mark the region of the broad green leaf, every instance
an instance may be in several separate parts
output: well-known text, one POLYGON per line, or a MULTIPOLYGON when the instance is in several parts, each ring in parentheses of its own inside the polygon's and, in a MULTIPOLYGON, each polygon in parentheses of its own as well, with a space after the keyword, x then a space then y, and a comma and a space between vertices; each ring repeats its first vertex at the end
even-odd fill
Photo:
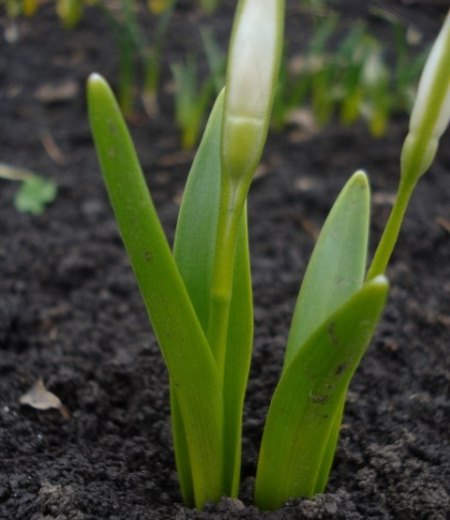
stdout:
POLYGON ((346 301, 354 293, 362 286, 365 272, 369 223, 369 189, 366 174, 360 171, 355 173, 345 185, 332 208, 321 231, 306 270, 297 301, 287 344, 284 367, 286 369, 302 345, 321 323, 346 301))
POLYGON ((290 498, 309 497, 314 494, 325 450, 335 421, 348 385, 372 336, 384 306, 388 289, 388 282, 382 275, 368 283, 327 319, 305 343, 283 373, 275 391, 268 413, 261 446, 256 481, 256 504, 262 509, 276 509, 290 498))
MULTIPOLYGON (((369 189, 366 174, 357 171, 349 180, 338 197, 324 225, 309 262, 297 301, 288 341, 284 367, 287 367, 291 359, 314 330, 355 292, 362 286, 365 272, 369 222, 369 189)), ((323 490, 327 481, 339 435, 340 424, 346 395, 341 398, 341 411, 338 418, 334 421, 324 453, 323 462, 319 473, 317 490, 323 490)))
MULTIPOLYGON (((223 92, 218 97, 207 126, 188 179, 181 207, 176 231, 174 247, 174 256, 203 330, 207 331, 209 312, 210 289, 215 251, 217 222, 221 184, 220 151, 223 105, 223 92)), ((225 364, 224 401, 224 464, 225 492, 231 496, 236 495, 238 490, 240 466, 242 416, 243 404, 250 363, 253 329, 252 296, 247 232, 246 209, 238 232, 233 284, 233 292, 231 301, 225 364)), ((174 431, 175 443, 184 454, 181 433, 175 424, 174 431)), ((179 469, 185 456, 177 456, 179 469)), ((180 474, 188 474, 188 468, 183 468, 180 474)), ((188 488, 188 482, 184 482, 184 487, 188 488)), ((176 417, 174 422, 179 423, 176 417)))
POLYGON ((196 506, 201 508, 206 501, 218 501, 222 493, 222 397, 216 367, 209 346, 197 317, 159 221, 129 134, 117 103, 109 87, 99 75, 92 75, 88 85, 88 101, 90 121, 93 134, 111 204, 143 298, 167 365, 188 441, 196 506))

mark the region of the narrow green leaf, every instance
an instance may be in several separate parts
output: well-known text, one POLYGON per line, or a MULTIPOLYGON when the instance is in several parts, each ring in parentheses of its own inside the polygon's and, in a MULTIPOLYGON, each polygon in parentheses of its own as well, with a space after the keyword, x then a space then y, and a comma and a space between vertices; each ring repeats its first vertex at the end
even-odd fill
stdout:
POLYGON ((189 294, 192 303, 202 327, 205 332, 207 327, 211 281, 216 239, 216 230, 219 207, 220 185, 220 140, 224 97, 222 92, 218 97, 210 117, 197 153, 186 183, 176 229, 174 243, 174 257, 189 294))
POLYGON ((111 204, 143 298, 151 321, 170 373, 172 387, 175 392, 188 442, 196 506, 201 508, 206 501, 218 501, 222 493, 222 424, 221 415, 222 397, 215 364, 208 344, 194 310, 159 221, 128 131, 114 96, 105 81, 99 75, 92 75, 88 84, 88 103, 91 126, 111 204))
POLYGON ((362 171, 358 171, 347 182, 330 211, 311 256, 299 293, 289 334, 285 357, 284 368, 286 369, 302 345, 320 324, 362 286, 365 273, 369 223, 369 189, 367 177, 362 171))
POLYGON ((170 377, 170 400, 171 420, 172 436, 177 472, 183 503, 187 506, 192 507, 195 503, 195 496, 192 469, 190 458, 188 442, 180 408, 176 394, 176 389, 170 377))
MULTIPOLYGON (((218 182, 220 186, 220 162, 218 163, 221 127, 223 107, 223 95, 221 93, 213 109, 189 175, 181 204, 174 241, 174 257, 201 325, 205 334, 208 322, 209 292, 214 252, 219 195, 218 182)), ((178 405, 171 384, 172 432, 179 480, 184 502, 188 504, 192 502, 193 487, 187 443, 178 405)))
POLYGON ((334 422, 349 383, 371 338, 384 306, 388 289, 388 282, 382 275, 368 283, 323 323, 305 343, 285 370, 275 391, 269 410, 262 441, 256 480, 256 504, 263 509, 276 509, 290 498, 309 497, 314 494, 320 468, 334 422))
MULTIPOLYGON (((188 179, 181 207, 176 231, 174 247, 174 256, 203 330, 207 330, 209 314, 210 289, 215 251, 217 224, 221 183, 220 156, 223 104, 223 92, 218 97, 212 112, 188 179)), ((246 214, 245 210, 238 234, 228 332, 225 366, 224 399, 224 480, 224 491, 232 497, 238 493, 240 465, 242 418, 243 404, 250 363, 253 332, 253 316, 251 283, 246 214)), ((179 432, 173 434, 178 437, 179 432)))

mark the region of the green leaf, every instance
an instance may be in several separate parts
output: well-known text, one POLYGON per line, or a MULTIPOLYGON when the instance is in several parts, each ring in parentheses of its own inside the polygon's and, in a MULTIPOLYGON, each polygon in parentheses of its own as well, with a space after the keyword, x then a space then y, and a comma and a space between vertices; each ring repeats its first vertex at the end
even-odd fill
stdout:
POLYGON ((284 368, 288 366, 302 345, 320 324, 355 292, 362 286, 365 274, 369 223, 369 188, 366 174, 358 170, 348 181, 339 195, 324 224, 308 265, 297 300, 286 349, 284 368))
POLYGON ((55 199, 57 192, 57 185, 52 181, 48 180, 36 175, 34 175, 24 181, 21 186, 15 197, 14 203, 18 211, 39 215, 44 211, 46 205, 50 203, 55 199))
POLYGON ((207 330, 211 279, 215 252, 216 230, 219 208, 220 186, 220 142, 224 97, 222 92, 218 97, 210 117, 193 164, 190 171, 184 192, 176 229, 174 243, 174 257, 184 281, 194 308, 204 331, 207 330))
POLYGON ((341 396, 339 402, 336 406, 333 419, 331 421, 330 431, 326 443, 317 477, 314 493, 323 493, 325 490, 328 483, 329 476, 334 459, 337 445, 339 440, 339 436, 344 412, 346 397, 346 392, 341 396))
MULTIPOLYGON (((223 93, 218 98, 209 120, 189 175, 181 204, 174 241, 174 257, 205 335, 208 321, 209 291, 214 254, 219 194, 216 183, 220 181, 220 160, 219 151, 221 126, 223 107, 223 93)), ((186 439, 178 405, 171 385, 172 432, 179 480, 184 502, 188 504, 192 503, 193 497, 192 477, 186 439)))
POLYGON ((90 121, 93 134, 111 204, 143 298, 151 321, 166 362, 184 426, 192 468, 193 484, 196 506, 201 508, 206 501, 218 501, 222 493, 222 397, 214 359, 175 262, 158 218, 128 131, 114 96, 105 81, 99 75, 91 75, 88 85, 88 101, 90 121))
POLYGON ((309 497, 314 494, 324 452, 348 385, 372 336, 384 306, 388 289, 388 282, 382 275, 368 283, 323 323, 305 343, 285 370, 276 388, 268 413, 260 453, 256 481, 256 504, 262 509, 277 509, 289 498, 309 497))
MULTIPOLYGON (((220 151, 223 105, 223 92, 218 97, 212 112, 188 179, 181 207, 176 231, 174 247, 174 256, 188 291, 199 320, 206 334, 209 315, 210 289, 214 259, 221 184, 220 151)), ((248 247, 246 212, 245 210, 238 233, 233 282, 233 290, 230 311, 225 366, 224 399, 224 434, 225 493, 234 497, 238 490, 240 466, 242 416, 243 404, 250 363, 253 332, 253 317, 250 266, 248 247)), ((181 430, 174 428, 174 435, 178 440, 175 444, 184 452, 181 430)), ((189 463, 181 454, 177 457, 179 468, 183 460, 185 466, 189 463)), ((184 468, 179 474, 188 475, 188 469, 184 468)), ((188 482, 184 482, 184 487, 188 489, 188 482)))
MULTIPOLYGON (((286 368, 301 346, 316 328, 354 293, 362 286, 365 272, 369 222, 369 189, 366 175, 362 172, 356 172, 346 184, 336 201, 323 227, 308 265, 297 301, 288 341, 284 367, 286 368)), ((340 410, 336 415, 326 446, 318 478, 317 491, 322 491, 326 485, 339 436, 340 423, 345 401, 345 394, 341 399, 340 410)))

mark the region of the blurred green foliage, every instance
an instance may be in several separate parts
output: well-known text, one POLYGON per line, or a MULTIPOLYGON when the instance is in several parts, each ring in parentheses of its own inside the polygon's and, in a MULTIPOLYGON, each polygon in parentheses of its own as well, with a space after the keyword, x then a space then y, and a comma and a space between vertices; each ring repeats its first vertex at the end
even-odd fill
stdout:
MULTIPOLYGON (((329 0, 302 0, 297 7, 313 30, 305 49, 288 48, 282 64, 274 107, 272 124, 275 129, 280 130, 293 123, 301 124, 306 119, 316 127, 323 127, 333 119, 346 127, 364 119, 373 136, 383 136, 389 120, 393 114, 409 112, 418 78, 426 53, 412 45, 411 31, 389 12, 378 8, 372 11, 373 15, 383 18, 392 31, 390 46, 372 34, 367 25, 361 21, 349 23, 338 15, 329 0)), ((121 109, 126 116, 133 116, 138 94, 149 117, 155 117, 159 111, 158 97, 160 85, 165 43, 171 36, 171 21, 177 7, 177 0, 116 0, 55 0, 55 8, 65 28, 75 28, 86 12, 86 4, 98 7, 110 24, 117 46, 119 68, 116 88, 121 109), (154 17, 154 28, 151 32, 145 27, 144 16, 154 17)), ((191 51, 186 51, 186 57, 169 64, 174 80, 174 118, 180 129, 182 147, 187 150, 195 147, 214 96, 224 84, 225 52, 215 40, 207 17, 203 22, 202 37, 207 66, 203 67, 204 59, 191 51)), ((38 0, 0 0, 4 4, 7 15, 12 18, 22 15, 32 16, 38 8, 38 0)), ((199 12, 212 13, 220 4, 220 0, 197 0, 199 12)))
POLYGON ((371 133, 377 138, 385 133, 390 116, 394 113, 410 111, 416 83, 425 59, 426 52, 411 52, 408 40, 408 32, 398 23, 391 23, 395 45, 393 56, 388 56, 388 50, 385 44, 371 33, 363 22, 356 22, 350 30, 343 36, 339 17, 332 14, 318 21, 308 47, 301 54, 289 59, 285 58, 280 74, 279 87, 274 107, 273 124, 275 128, 281 129, 294 118, 295 111, 302 106, 310 106, 316 124, 324 127, 334 115, 342 125, 348 126, 360 119, 365 120, 371 133))
POLYGON ((17 210, 24 213, 29 213, 34 215, 38 215, 42 214, 48 204, 54 201, 58 192, 56 182, 45 178, 31 171, 8 164, 0 162, 0 178, 12 181, 20 182, 20 186, 14 198, 14 204, 17 210))

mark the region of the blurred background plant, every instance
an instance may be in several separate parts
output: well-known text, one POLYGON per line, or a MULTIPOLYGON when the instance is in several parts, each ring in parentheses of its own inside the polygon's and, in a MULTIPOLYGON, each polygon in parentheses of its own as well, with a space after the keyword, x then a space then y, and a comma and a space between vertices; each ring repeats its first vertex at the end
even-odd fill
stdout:
MULTIPOLYGON (((308 43, 292 42, 286 48, 274 106, 272 126, 281 131, 287 126, 321 128, 333 121, 345 126, 365 121, 372 135, 378 137, 385 133, 390 118, 396 114, 409 112, 419 74, 426 55, 419 33, 388 6, 381 8, 379 2, 368 8, 371 18, 388 26, 391 33, 387 43, 374 35, 366 23, 356 20, 348 20, 338 15, 338 1, 323 0, 298 0, 296 10, 307 21, 308 43)), ((117 46, 118 74, 115 84, 120 105, 125 116, 132 119, 139 100, 147 115, 152 118, 157 116, 160 110, 161 77, 164 77, 164 92, 173 91, 174 120, 179 129, 182 148, 188 151, 196 146, 213 99, 224 83, 225 49, 213 35, 214 16, 220 16, 221 0, 193 0, 197 5, 196 15, 201 21, 201 36, 204 52, 195 54, 190 48, 170 57, 164 53, 165 43, 171 35, 173 15, 183 13, 183 5, 177 6, 177 0, 51 0, 65 28, 75 29, 89 9, 99 9, 108 21, 117 46), (166 89, 172 72, 173 86, 166 89)), ((43 0, 0 0, 8 17, 13 21, 20 16, 33 16, 43 0)))
POLYGON ((100 7, 112 28, 118 48, 119 60, 118 100, 125 117, 134 113, 134 91, 138 80, 137 65, 141 70, 140 78, 143 78, 141 90, 144 107, 150 118, 157 115, 159 110, 158 97, 163 48, 170 20, 178 0, 157 0, 149 1, 147 5, 151 13, 158 18, 151 43, 148 37, 149 31, 145 31, 139 22, 139 4, 134 0, 120 0, 115 4, 105 0, 96 0, 96 4, 100 7))
MULTIPOLYGON (((298 111, 300 107, 310 107, 314 122, 321 127, 329 123, 334 115, 343 126, 348 126, 361 119, 365 120, 372 135, 378 138, 384 134, 391 115, 410 111, 415 88, 427 51, 419 51, 416 47, 420 39, 418 34, 402 25, 402 21, 389 13, 381 10, 374 10, 374 15, 381 16, 389 23, 395 43, 394 52, 389 53, 386 45, 370 33, 365 23, 357 21, 343 33, 343 24, 336 13, 327 11, 315 20, 313 34, 307 48, 300 53, 285 59, 280 74, 279 87, 274 106, 273 126, 280 131, 287 124, 301 121, 298 111)), ((322 10, 325 2, 321 0, 311 0, 315 7, 314 14, 319 4, 322 10)))
POLYGON ((3 179, 19 182, 20 186, 15 195, 14 200, 14 204, 17 210, 24 213, 29 213, 35 215, 41 215, 45 209, 46 205, 50 204, 56 197, 58 189, 56 183, 49 179, 43 177, 31 171, 8 164, 0 162, 0 178, 3 179))
POLYGON ((21 15, 28 16, 33 16, 37 10, 38 6, 37 0, 4 0, 0 4, 1 5, 3 4, 7 16, 13 19, 21 15))
POLYGON ((211 13, 217 8, 220 2, 220 0, 199 0, 200 5, 206 12, 211 13))
POLYGON ((63 24, 65 28, 70 29, 74 28, 78 24, 82 17, 84 12, 84 6, 85 0, 56 0, 56 11, 63 24))
POLYGON ((175 82, 175 120, 181 132, 181 145, 184 150, 192 150, 197 143, 205 121, 205 117, 212 102, 220 91, 225 81, 225 55, 221 50, 213 34, 212 30, 204 28, 201 32, 203 44, 208 66, 208 77, 200 84, 197 59, 194 55, 189 55, 184 62, 172 64, 172 71, 175 82))

